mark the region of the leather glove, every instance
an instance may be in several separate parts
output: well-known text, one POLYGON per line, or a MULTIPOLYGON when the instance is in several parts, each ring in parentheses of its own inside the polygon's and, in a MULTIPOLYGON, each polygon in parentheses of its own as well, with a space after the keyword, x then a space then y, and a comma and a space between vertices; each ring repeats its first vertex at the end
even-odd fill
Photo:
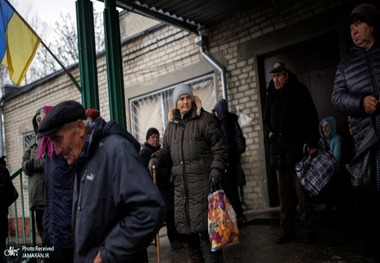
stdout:
POLYGON ((210 181, 216 185, 220 184, 222 181, 222 175, 219 169, 215 168, 212 168, 210 172, 210 181))
POLYGON ((148 165, 149 172, 152 173, 152 168, 154 165, 156 169, 158 168, 159 164, 159 159, 157 158, 151 158, 148 165))

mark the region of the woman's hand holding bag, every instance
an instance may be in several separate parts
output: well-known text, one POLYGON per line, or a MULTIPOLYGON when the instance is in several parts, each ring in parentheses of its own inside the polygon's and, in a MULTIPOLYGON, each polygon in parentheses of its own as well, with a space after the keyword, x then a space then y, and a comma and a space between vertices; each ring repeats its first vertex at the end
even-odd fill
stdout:
POLYGON ((220 186, 218 187, 211 181, 211 192, 208 196, 208 232, 211 245, 211 251, 215 251, 223 248, 227 246, 239 243, 239 234, 236 216, 236 214, 232 206, 226 196, 224 190, 220 186))

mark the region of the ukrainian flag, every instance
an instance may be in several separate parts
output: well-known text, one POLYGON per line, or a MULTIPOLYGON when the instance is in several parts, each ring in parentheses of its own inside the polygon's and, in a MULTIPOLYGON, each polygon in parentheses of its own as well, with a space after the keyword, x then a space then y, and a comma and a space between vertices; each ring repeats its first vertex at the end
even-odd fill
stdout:
POLYGON ((25 76, 28 69, 33 59, 41 40, 20 15, 13 8, 7 0, 0 0, 0 54, 0 61, 8 70, 11 79, 16 85, 20 85, 25 76))

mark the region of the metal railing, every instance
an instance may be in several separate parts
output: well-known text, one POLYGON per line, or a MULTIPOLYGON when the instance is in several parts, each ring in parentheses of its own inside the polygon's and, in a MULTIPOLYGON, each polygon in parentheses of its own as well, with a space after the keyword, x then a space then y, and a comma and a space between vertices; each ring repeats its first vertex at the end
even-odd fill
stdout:
POLYGON ((20 244, 29 244, 32 246, 36 246, 35 223, 34 216, 32 211, 28 208, 27 211, 29 211, 29 229, 27 229, 27 222, 25 214, 26 209, 29 205, 25 205, 27 199, 24 195, 24 182, 29 179, 23 172, 22 166, 15 171, 11 174, 11 178, 13 183, 18 191, 19 195, 18 199, 9 207, 9 213, 8 217, 10 225, 9 230, 8 241, 8 245, 12 243, 19 247, 20 244), (21 217, 19 219, 19 213, 21 213, 21 217), (19 183, 17 185, 17 179, 19 183))

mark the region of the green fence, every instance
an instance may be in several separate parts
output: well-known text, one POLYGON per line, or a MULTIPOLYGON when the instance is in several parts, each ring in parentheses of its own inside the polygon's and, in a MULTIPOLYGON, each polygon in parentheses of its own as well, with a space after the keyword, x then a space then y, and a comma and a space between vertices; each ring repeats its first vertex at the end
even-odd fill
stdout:
POLYGON ((21 166, 20 168, 13 172, 11 175, 12 180, 19 194, 18 198, 9 208, 9 213, 8 218, 9 226, 8 245, 13 244, 18 247, 24 244, 29 244, 32 246, 36 246, 35 223, 35 219, 33 215, 32 211, 29 210, 29 206, 27 202, 27 191, 24 195, 24 183, 28 182, 28 178, 23 171, 21 166), (26 210, 30 214, 26 218, 26 210))

